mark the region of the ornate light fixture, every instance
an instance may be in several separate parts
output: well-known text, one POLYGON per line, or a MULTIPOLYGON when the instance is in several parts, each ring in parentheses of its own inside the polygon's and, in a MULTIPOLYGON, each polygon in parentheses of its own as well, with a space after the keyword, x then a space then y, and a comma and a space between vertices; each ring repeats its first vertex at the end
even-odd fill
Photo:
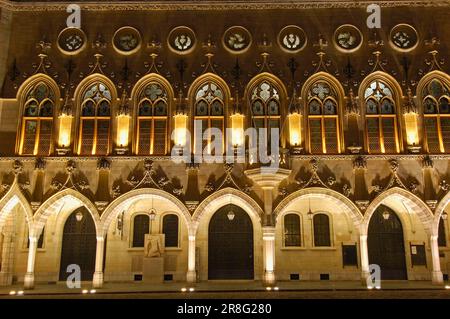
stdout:
POLYGON ((390 217, 390 212, 386 210, 382 213, 382 215, 384 220, 388 220, 390 217))
POLYGON ((441 217, 443 220, 447 220, 448 216, 447 212, 443 212, 441 216, 441 217))
POLYGON ((116 150, 117 154, 121 155, 125 154, 128 149, 129 129, 130 117, 128 105, 127 100, 127 93, 124 88, 121 99, 119 110, 117 114, 117 130, 116 145, 117 143, 116 150))
POLYGON ((233 210, 231 201, 231 197, 230 195, 229 210, 227 214, 227 217, 229 221, 233 221, 235 217, 235 214, 233 210))
POLYGON ((81 219, 82 221, 84 215, 83 214, 83 213, 79 211, 80 212, 77 212, 75 216, 77 221, 77 222, 81 222, 81 219))
POLYGON ((152 198, 152 202, 151 207, 149 211, 149 215, 150 221, 154 221, 156 217, 156 210, 153 205, 153 195, 152 198))

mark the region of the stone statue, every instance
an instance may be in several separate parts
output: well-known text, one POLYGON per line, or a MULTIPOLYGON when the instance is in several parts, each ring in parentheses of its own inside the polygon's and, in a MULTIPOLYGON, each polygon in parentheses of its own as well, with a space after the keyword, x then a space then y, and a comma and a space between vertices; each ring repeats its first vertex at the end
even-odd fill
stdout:
POLYGON ((164 252, 164 246, 163 242, 164 240, 164 236, 163 234, 155 235, 150 235, 146 234, 145 239, 144 256, 147 258, 161 257, 164 252))

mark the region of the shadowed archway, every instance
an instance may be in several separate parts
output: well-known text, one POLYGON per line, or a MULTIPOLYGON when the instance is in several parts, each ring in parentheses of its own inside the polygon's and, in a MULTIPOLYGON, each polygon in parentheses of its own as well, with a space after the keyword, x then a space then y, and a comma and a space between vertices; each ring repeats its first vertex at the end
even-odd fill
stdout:
POLYGON ((209 223, 208 242, 208 280, 233 279, 254 279, 253 229, 252 221, 246 212, 238 206, 231 204, 222 207, 214 214, 209 223))

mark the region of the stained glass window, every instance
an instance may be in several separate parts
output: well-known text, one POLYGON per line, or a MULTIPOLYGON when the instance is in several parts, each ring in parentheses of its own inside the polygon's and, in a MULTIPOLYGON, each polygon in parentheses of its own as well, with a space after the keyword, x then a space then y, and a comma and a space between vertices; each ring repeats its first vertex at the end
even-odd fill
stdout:
POLYGON ((166 90, 159 82, 151 82, 143 89, 139 97, 138 108, 138 121, 137 154, 144 155, 155 154, 162 155, 166 154, 167 150, 168 108, 168 95, 166 90))
POLYGON ((368 148, 369 153, 399 153, 398 134, 396 112, 396 107, 392 89, 385 83, 379 80, 375 80, 364 90, 365 108, 366 135, 368 148))
POLYGON ((338 98, 336 90, 325 81, 318 81, 311 86, 308 92, 308 100, 307 104, 309 132, 309 146, 310 152, 314 154, 327 153, 340 153, 339 133, 338 98))
POLYGON ((450 151, 450 93, 449 85, 437 79, 433 79, 425 87, 422 93, 423 101, 422 101, 424 116, 424 122, 427 146, 430 153, 438 153, 450 151))
MULTIPOLYGON (((198 125, 201 121, 201 128, 202 136, 197 136, 194 132, 196 145, 201 142, 202 148, 202 152, 213 155, 218 154, 223 152, 223 140, 220 149, 221 150, 213 149, 211 145, 213 138, 212 134, 210 134, 204 139, 205 130, 212 128, 216 128, 224 133, 224 109, 225 101, 223 89, 217 84, 214 82, 210 81, 201 85, 197 90, 195 94, 194 109, 194 119, 198 125)), ((197 147, 195 151, 199 151, 197 147)))
POLYGON ((111 114, 111 103, 112 99, 110 90, 106 85, 101 82, 96 82, 90 86, 82 95, 80 123, 81 121, 80 131, 79 146, 78 153, 82 155, 105 155, 109 153, 110 136, 111 114))
MULTIPOLYGON (((252 89, 250 98, 251 104, 252 124, 256 129, 265 128, 265 136, 269 146, 271 142, 271 128, 280 128, 280 96, 277 88, 271 83, 267 81, 262 81, 252 89)), ((279 135, 281 135, 280 131, 279 135)))
POLYGON ((53 137, 53 121, 55 106, 55 93, 45 82, 39 82, 31 87, 26 94, 22 124, 22 133, 20 153, 24 155, 42 155, 46 156, 50 154, 53 137))

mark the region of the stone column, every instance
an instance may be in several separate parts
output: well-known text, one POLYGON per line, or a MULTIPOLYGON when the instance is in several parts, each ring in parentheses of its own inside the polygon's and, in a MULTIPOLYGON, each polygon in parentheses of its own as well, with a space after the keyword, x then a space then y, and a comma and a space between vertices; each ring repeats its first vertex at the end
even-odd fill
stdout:
POLYGON ((13 232, 14 224, 12 219, 10 215, 3 227, 3 233, 4 235, 3 240, 0 277, 0 286, 7 286, 12 284, 13 275, 14 253, 14 230, 13 232))
POLYGON ((264 285, 274 285, 276 281, 276 276, 274 267, 275 263, 275 222, 273 214, 273 201, 275 189, 279 186, 280 182, 287 178, 290 174, 291 170, 279 168, 265 169, 258 168, 245 171, 245 175, 249 178, 263 190, 264 209, 263 228, 263 259, 264 266, 263 281, 264 285))
POLYGON ((95 270, 93 278, 93 287, 96 288, 102 288, 104 280, 103 268, 104 252, 105 244, 104 246, 105 241, 103 236, 97 236, 96 254, 95 269, 95 270))
POLYGON ((38 240, 39 239, 35 236, 31 236, 30 234, 29 239, 29 247, 28 256, 27 267, 27 271, 24 278, 24 288, 27 289, 33 289, 34 287, 34 275, 35 261, 37 248, 38 240))
POLYGON ((442 284, 443 282, 443 275, 441 271, 440 262, 439 252, 438 241, 438 236, 436 235, 431 235, 430 238, 430 244, 432 259, 432 269, 431 273, 432 281, 433 284, 442 284))
POLYGON ((195 283, 197 278, 196 265, 196 225, 189 227, 188 234, 188 270, 186 276, 186 281, 189 283, 195 283))
POLYGON ((369 264, 368 251, 367 238, 367 234, 361 234, 359 244, 360 244, 360 248, 361 268, 361 281, 362 285, 366 286, 367 284, 367 279, 370 275, 369 264))
POLYGON ((263 247, 264 269, 264 275, 263 280, 265 285, 274 285, 276 281, 275 274, 275 226, 269 226, 267 227, 263 227, 263 247))

